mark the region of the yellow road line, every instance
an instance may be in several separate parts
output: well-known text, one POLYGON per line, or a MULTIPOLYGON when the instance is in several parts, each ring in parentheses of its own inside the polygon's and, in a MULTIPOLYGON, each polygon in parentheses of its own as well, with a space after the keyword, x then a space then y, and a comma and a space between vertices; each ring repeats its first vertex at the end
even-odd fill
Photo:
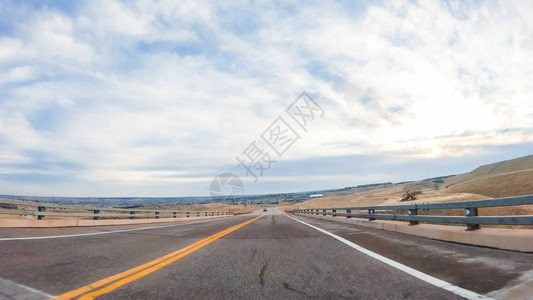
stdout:
POLYGON ((131 269, 110 277, 101 280, 72 291, 62 294, 55 299, 70 299, 88 292, 102 286, 130 275, 134 274, 147 268, 171 258, 183 252, 200 244, 204 244, 207 239, 212 238, 226 232, 227 230, 221 232, 197 242, 184 248, 174 252, 152 261, 137 267, 131 269))
POLYGON ((81 295, 84 295, 78 299, 92 299, 109 292, 119 287, 149 274, 171 263, 176 261, 185 256, 230 233, 262 217, 262 215, 253 219, 237 225, 201 240, 179 250, 139 266, 115 275, 109 277, 79 288, 75 290, 67 292, 55 298, 56 299, 72 299, 81 295), (105 288, 97 289, 103 286, 105 288))

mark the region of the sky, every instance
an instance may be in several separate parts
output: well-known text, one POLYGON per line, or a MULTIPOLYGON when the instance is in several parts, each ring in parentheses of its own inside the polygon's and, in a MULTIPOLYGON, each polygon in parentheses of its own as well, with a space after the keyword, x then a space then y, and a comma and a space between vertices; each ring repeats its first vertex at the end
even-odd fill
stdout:
POLYGON ((378 182, 399 182, 467 172, 480 165, 533 154, 533 1, 112 1, 0 1, 0 194, 55 196, 147 197, 209 195, 211 181, 220 173, 236 174, 244 183, 245 194, 306 191, 338 188, 378 182))

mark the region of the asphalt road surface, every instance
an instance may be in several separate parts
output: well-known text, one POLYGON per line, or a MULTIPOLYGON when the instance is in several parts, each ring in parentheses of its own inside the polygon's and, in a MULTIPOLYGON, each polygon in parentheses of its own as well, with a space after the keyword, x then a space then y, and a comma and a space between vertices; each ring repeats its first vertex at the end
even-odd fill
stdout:
POLYGON ((327 220, 282 214, 275 208, 249 215, 179 223, 81 228, 31 229, 0 229, 0 299, 46 299, 52 297, 90 299, 96 297, 100 299, 379 299, 451 299, 474 298, 508 289, 512 286, 523 284, 533 269, 533 254, 513 252, 437 241, 327 220))

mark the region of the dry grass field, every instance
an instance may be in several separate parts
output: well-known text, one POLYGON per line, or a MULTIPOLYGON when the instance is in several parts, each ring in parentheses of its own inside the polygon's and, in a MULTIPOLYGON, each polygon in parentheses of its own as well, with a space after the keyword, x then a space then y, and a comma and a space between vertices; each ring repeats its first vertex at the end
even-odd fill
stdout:
POLYGON ((149 206, 141 208, 143 209, 156 209, 176 211, 208 211, 235 212, 239 214, 250 213, 261 208, 261 206, 253 204, 245 206, 243 205, 233 205, 221 203, 210 203, 206 204, 197 204, 187 205, 153 206, 149 206))
MULTIPOLYGON (((137 209, 157 210, 161 210, 162 213, 166 211, 176 211, 183 212, 188 211, 192 212, 201 211, 209 211, 232 212, 239 214, 243 214, 250 213, 261 208, 263 206, 255 205, 247 205, 245 208, 244 205, 232 205, 220 203, 211 203, 207 204, 179 205, 154 205, 142 207, 138 207, 137 209)), ((124 212, 108 211, 102 210, 100 216, 103 218, 109 218, 113 219, 122 218, 129 218, 129 212, 124 212), (117 213, 125 215, 123 217, 109 216, 111 214, 117 214, 117 213)), ((59 208, 48 208, 46 212, 78 213, 91 213, 91 211, 78 209, 73 209, 69 208, 65 209, 59 208)), ((0 214, 0 219, 34 219, 37 218, 33 215, 0 214)), ((14 209, 23 210, 28 210, 28 212, 35 211, 35 206, 30 206, 18 205, 14 207, 14 209)), ((65 215, 61 216, 47 216, 46 219, 80 219, 80 217, 68 217, 65 215)), ((139 212, 134 216, 137 218, 153 218, 153 213, 145 213, 139 212)), ((92 217, 83 217, 89 219, 92 217)))
MULTIPOLYGON (((430 181, 422 181, 385 187, 363 192, 356 191, 350 194, 345 191, 338 193, 327 193, 321 198, 311 199, 302 203, 298 203, 287 207, 287 210, 298 208, 320 208, 358 206, 368 206, 399 205, 417 203, 436 203, 481 200, 502 197, 516 196, 533 194, 533 155, 525 157, 479 167, 471 172, 447 178, 443 183, 435 184, 430 181), (404 195, 404 190, 409 187, 423 192, 413 201, 400 201, 404 195)), ((485 216, 498 215, 533 215, 533 205, 525 206, 489 208, 481 208, 478 213, 485 216)), ((445 210, 418 212, 422 214, 459 215, 464 215, 464 210, 445 210)), ((533 226, 517 226, 513 228, 532 228, 533 226)))
POLYGON ((533 194, 533 169, 525 170, 496 175, 489 175, 484 177, 471 179, 467 181, 458 183, 450 186, 447 190, 448 193, 466 193, 477 194, 495 198, 500 197, 526 195, 533 194))
POLYGON ((510 160, 500 162, 481 166, 472 171, 468 173, 458 175, 447 179, 446 184, 450 186, 455 184, 477 179, 492 177, 499 175, 521 171, 529 170, 533 170, 533 155, 528 156, 510 160))

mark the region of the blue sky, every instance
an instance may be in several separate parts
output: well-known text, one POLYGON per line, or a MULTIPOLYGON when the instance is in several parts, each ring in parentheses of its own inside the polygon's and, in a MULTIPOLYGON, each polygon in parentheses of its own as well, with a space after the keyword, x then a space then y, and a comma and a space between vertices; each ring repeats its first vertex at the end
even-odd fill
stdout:
POLYGON ((343 187, 376 182, 413 180, 468 171, 482 164, 533 154, 533 3, 526 1, 363 1, 248 2, 239 1, 0 1, 0 194, 56 196, 170 196, 207 195, 211 179, 219 173, 232 172, 244 179, 246 193, 284 192, 343 187), (261 138, 262 133, 280 116, 301 136, 280 158, 261 138), (276 161, 256 182, 236 160, 253 141, 276 161), (325 112, 311 120, 304 132, 285 111, 305 90, 325 112))

